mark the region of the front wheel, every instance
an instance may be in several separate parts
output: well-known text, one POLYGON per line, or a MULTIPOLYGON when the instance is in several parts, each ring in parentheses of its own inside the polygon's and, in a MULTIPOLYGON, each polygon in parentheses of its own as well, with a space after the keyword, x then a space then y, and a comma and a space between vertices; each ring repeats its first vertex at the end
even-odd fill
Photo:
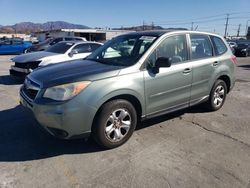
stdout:
POLYGON ((206 105, 209 110, 214 111, 219 110, 223 105, 225 101, 227 93, 227 87, 224 81, 222 80, 217 80, 214 84, 214 85, 210 93, 210 95, 209 100, 208 100, 206 105))
POLYGON ((137 114, 135 109, 133 105, 129 102, 125 100, 119 99, 118 100, 114 100, 106 103, 102 106, 97 116, 92 128, 92 134, 97 143, 103 147, 109 149, 117 147, 125 143, 131 136, 132 135, 137 123, 137 114))

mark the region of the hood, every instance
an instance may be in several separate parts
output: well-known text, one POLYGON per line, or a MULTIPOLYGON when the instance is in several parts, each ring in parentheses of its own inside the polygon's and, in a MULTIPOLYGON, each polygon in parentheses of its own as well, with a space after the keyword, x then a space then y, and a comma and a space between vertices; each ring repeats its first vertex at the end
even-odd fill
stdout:
POLYGON ((121 66, 117 66, 102 64, 94 61, 86 60, 76 60, 74 61, 70 61, 66 62, 47 66, 39 68, 32 72, 28 77, 42 84, 42 88, 46 88, 58 85, 74 82, 87 80, 88 81, 92 81, 106 78, 115 76, 120 72, 118 71, 122 68, 121 66))
POLYGON ((17 56, 13 58, 12 59, 13 62, 23 63, 36 61, 42 58, 51 56, 58 55, 57 53, 54 53, 42 51, 40 52, 33 52, 20 55, 17 56))

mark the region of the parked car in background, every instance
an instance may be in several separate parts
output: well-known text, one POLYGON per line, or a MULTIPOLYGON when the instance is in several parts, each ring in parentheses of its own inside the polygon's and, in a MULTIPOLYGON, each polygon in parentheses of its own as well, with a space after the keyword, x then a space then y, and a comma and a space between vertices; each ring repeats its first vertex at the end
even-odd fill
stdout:
POLYGON ((237 43, 232 41, 228 41, 228 43, 231 49, 233 54, 235 54, 235 50, 237 47, 237 43))
POLYGON ((60 42, 50 47, 44 51, 27 53, 28 54, 23 54, 15 57, 11 59, 15 64, 11 66, 10 70, 10 74, 14 76, 24 77, 35 69, 39 67, 46 66, 50 64, 60 63, 61 62, 79 59, 83 59, 89 55, 95 50, 103 44, 95 42, 77 41, 68 41, 70 42, 63 41, 65 42, 60 42))
POLYGON ((233 88, 235 81, 234 71, 236 59, 223 37, 210 33, 190 31, 151 31, 146 32, 136 32, 118 36, 107 42, 95 51, 84 60, 62 63, 44 68, 38 69, 27 76, 23 85, 20 90, 20 100, 23 105, 33 111, 35 117, 45 130, 57 137, 66 139, 83 137, 91 134, 100 145, 106 148, 112 148, 120 146, 129 139, 136 127, 137 123, 143 119, 151 118, 201 103, 211 111, 216 111, 222 107, 229 91, 233 88))
POLYGON ((250 56, 250 43, 248 42, 241 42, 243 43, 238 43, 236 48, 235 49, 235 55, 238 56, 243 56, 245 57, 250 56))
POLYGON ((228 43, 231 48, 236 48, 237 47, 237 43, 235 42, 229 41, 228 43))
POLYGON ((27 49, 27 54, 28 52, 43 51, 49 47, 51 45, 49 45, 53 39, 54 38, 49 38, 44 41, 39 43, 36 43, 31 46, 27 49))
POLYGON ((27 53, 28 52, 43 51, 49 47, 59 42, 64 41, 86 41, 86 39, 82 37, 60 37, 53 39, 54 38, 49 38, 46 40, 42 42, 37 44, 33 44, 30 48, 27 49, 27 53))
POLYGON ((18 54, 25 53, 28 48, 32 45, 32 43, 27 41, 19 40, 6 39, 6 40, 1 41, 0 44, 0 54, 18 54))

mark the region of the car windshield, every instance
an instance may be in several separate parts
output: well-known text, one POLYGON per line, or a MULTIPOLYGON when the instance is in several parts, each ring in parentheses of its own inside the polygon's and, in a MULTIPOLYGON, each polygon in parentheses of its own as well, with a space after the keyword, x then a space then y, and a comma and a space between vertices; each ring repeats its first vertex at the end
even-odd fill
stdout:
POLYGON ((75 44, 71 42, 69 42, 65 43, 65 42, 61 43, 58 43, 52 46, 51 46, 46 50, 44 51, 49 52, 63 54, 68 50, 75 44))
POLYGON ((127 35, 119 36, 107 42, 102 46, 95 51, 89 56, 86 59, 95 61, 106 64, 122 66, 130 66, 136 63, 138 60, 155 41, 158 37, 152 36, 141 35, 135 34, 136 35, 131 34, 127 35))

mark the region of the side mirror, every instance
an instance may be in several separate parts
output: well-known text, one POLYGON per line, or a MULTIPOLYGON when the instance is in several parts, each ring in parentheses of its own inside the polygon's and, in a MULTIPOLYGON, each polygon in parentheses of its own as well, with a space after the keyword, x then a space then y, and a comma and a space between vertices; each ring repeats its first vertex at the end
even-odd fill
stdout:
POLYGON ((152 73, 156 74, 159 73, 159 68, 164 67, 170 67, 171 65, 171 60, 172 62, 171 58, 162 57, 158 57, 156 61, 154 67, 151 67, 152 73))
POLYGON ((73 50, 68 54, 70 58, 71 57, 72 57, 76 54, 78 54, 78 51, 77 50, 73 50))
POLYGON ((170 67, 171 65, 171 60, 172 62, 171 58, 161 57, 157 58, 157 59, 155 63, 155 67, 159 68, 162 67, 170 67))

